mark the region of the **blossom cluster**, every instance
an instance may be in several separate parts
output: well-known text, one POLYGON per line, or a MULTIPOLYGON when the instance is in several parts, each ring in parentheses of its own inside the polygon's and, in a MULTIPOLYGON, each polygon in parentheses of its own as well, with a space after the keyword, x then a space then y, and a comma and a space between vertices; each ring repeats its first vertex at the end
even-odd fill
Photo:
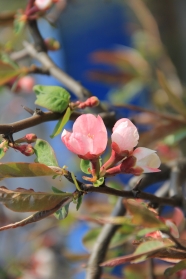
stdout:
POLYGON ((62 141, 70 151, 76 154, 81 158, 85 160, 89 160, 92 164, 92 169, 90 172, 94 178, 113 176, 122 173, 130 173, 136 175, 141 175, 142 173, 159 172, 160 160, 155 151, 144 147, 135 147, 138 145, 139 135, 137 128, 128 118, 122 118, 116 122, 113 128, 111 138, 111 153, 110 158, 98 169, 97 167, 95 175, 96 162, 98 162, 100 155, 103 154, 106 149, 108 140, 107 131, 102 118, 98 115, 97 117, 91 114, 85 114, 78 117, 74 123, 72 133, 64 130, 61 136, 62 141))

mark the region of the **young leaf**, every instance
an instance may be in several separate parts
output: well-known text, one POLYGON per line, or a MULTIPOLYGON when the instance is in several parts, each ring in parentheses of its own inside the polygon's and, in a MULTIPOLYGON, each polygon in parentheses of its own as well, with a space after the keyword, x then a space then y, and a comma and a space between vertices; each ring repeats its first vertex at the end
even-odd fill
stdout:
POLYGON ((82 191, 80 188, 78 183, 73 172, 71 172, 71 176, 74 183, 78 191, 82 191))
POLYGON ((0 138, 0 159, 3 158, 5 154, 8 149, 8 141, 0 138))
POLYGON ((157 218, 155 214, 146 207, 135 200, 129 199, 125 202, 126 207, 133 217, 132 222, 137 225, 141 225, 145 227, 152 228, 160 229, 165 230, 169 230, 169 228, 161 221, 157 218))
POLYGON ((89 160, 87 160, 81 159, 80 164, 80 168, 82 171, 83 172, 87 174, 90 174, 90 171, 89 171, 91 168, 91 164, 89 160))
POLYGON ((5 84, 14 78, 18 77, 21 73, 25 73, 25 69, 19 68, 21 69, 17 68, 16 68, 9 64, 5 62, 1 61, 0 62, 0 86, 4 85, 5 84))
POLYGON ((56 157, 54 151, 47 141, 45 141, 41 139, 37 139, 34 148, 37 159, 35 160, 40 163, 42 163, 48 166, 58 166, 58 161, 57 163, 56 157))
POLYGON ((94 187, 98 187, 102 185, 104 182, 104 177, 102 177, 97 180, 97 181, 93 183, 94 187))
POLYGON ((39 105, 48 109, 54 112, 62 113, 67 107, 69 103, 70 99, 70 95, 65 89, 58 86, 49 86, 37 85, 33 87, 34 92, 36 93, 36 97, 37 99, 35 102, 35 104, 39 105))
POLYGON ((5 225, 7 226, 0 227, 0 231, 6 230, 11 228, 15 228, 27 225, 28 224, 39 221, 47 217, 55 212, 62 206, 66 204, 66 202, 69 203, 69 199, 66 199, 62 201, 53 208, 51 209, 37 212, 34 214, 28 217, 23 220, 20 221, 13 224, 5 225))
POLYGON ((24 177, 30 177, 47 176, 51 176, 56 175, 56 171, 50 168, 43 164, 33 163, 12 162, 10 163, 0 163, 0 180, 4 179, 5 178, 24 177))
POLYGON ((129 255, 116 258, 109 260, 101 264, 101 266, 115 266, 129 262, 139 262, 143 261, 148 257, 154 253, 162 250, 168 247, 174 246, 174 244, 170 242, 166 242, 155 240, 151 241, 147 241, 139 245, 135 252, 134 253, 129 255))
POLYGON ((63 201, 65 201, 71 197, 72 200, 73 194, 71 193, 62 193, 58 194, 54 193, 36 192, 32 189, 17 188, 16 190, 10 190, 3 186, 1 187, 0 188, 0 202, 1 202, 8 208, 14 211, 19 212, 25 212, 40 211, 49 210, 53 208, 63 201))
POLYGON ((17 36, 23 29, 26 23, 26 16, 19 10, 15 16, 14 25, 14 31, 17 36))
POLYGON ((70 202, 55 212, 54 215, 58 220, 62 220, 66 218, 68 215, 69 206, 71 201, 70 202))
POLYGON ((70 108, 71 107, 68 107, 64 115, 57 123, 51 136, 49 137, 53 138, 59 134, 60 134, 63 128, 69 120, 72 112, 70 108))
POLYGON ((184 269, 186 269, 186 260, 182 260, 184 261, 181 261, 176 264, 172 267, 169 268, 165 270, 164 275, 168 277, 169 276, 173 275, 175 273, 184 269))
POLYGON ((78 211, 82 203, 83 196, 82 195, 78 197, 77 201, 76 210, 78 211))
POLYGON ((174 109, 182 115, 186 117, 186 107, 183 101, 176 95, 175 94, 171 89, 168 84, 164 75, 162 72, 158 71, 157 73, 159 82, 162 87, 167 94, 169 99, 170 103, 174 109))

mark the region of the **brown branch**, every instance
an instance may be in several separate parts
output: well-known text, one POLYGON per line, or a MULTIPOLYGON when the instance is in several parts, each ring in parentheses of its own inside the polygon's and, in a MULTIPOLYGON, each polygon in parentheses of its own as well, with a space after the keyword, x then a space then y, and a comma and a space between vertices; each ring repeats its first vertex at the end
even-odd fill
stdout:
MULTIPOLYGON (((64 116, 64 112, 60 114, 61 113, 59 113, 48 111, 49 112, 34 113, 34 115, 30 117, 13 123, 7 124, 1 124, 0 127, 0 134, 9 135, 23 130, 40 124, 45 122, 57 120, 63 117, 64 116)), ((110 113, 104 112, 106 113, 99 113, 99 114, 103 119, 106 126, 111 127, 114 125, 115 121, 115 117, 114 117, 112 112, 110 113)), ((74 120, 82 114, 78 112, 73 112, 70 118, 70 120, 74 120)))
POLYGON ((114 107, 122 108, 126 108, 132 110, 141 112, 145 112, 158 117, 164 119, 175 122, 186 124, 186 119, 179 115, 175 114, 162 113, 157 111, 155 111, 141 107, 133 105, 127 104, 115 104, 114 107))
POLYGON ((54 77, 67 87, 67 89, 71 90, 79 99, 83 99, 91 96, 91 93, 79 83, 72 78, 58 67, 50 58, 47 53, 43 52, 38 52, 34 47, 34 46, 27 42, 24 42, 23 44, 30 56, 35 59, 39 61, 42 65, 44 69, 49 71, 50 75, 54 77))
MULTIPOLYGON (((161 204, 175 206, 182 206, 182 197, 175 197, 171 198, 163 197, 159 197, 149 193, 143 192, 139 190, 137 191, 131 190, 127 191, 123 190, 119 190, 106 186, 106 185, 98 187, 90 186, 88 186, 78 180, 77 181, 80 188, 81 189, 86 193, 90 193, 90 192, 106 194, 120 197, 127 198, 140 199, 147 200, 154 204, 161 204)), ((67 175, 65 175, 65 176, 70 182, 74 184, 74 182, 71 176, 71 174, 69 171, 67 175)))
MULTIPOLYGON (((102 271, 102 267, 99 266, 101 262, 103 262, 108 249, 109 244, 112 238, 117 230, 120 226, 119 225, 109 224, 105 224, 102 229, 101 232, 96 240, 91 254, 88 262, 87 269, 86 279, 97 279, 101 278, 102 271)), ((125 214, 126 210, 122 201, 122 198, 119 198, 113 211, 112 216, 122 216, 125 214)))
POLYGON ((84 191, 87 192, 94 192, 111 195, 118 196, 118 197, 131 198, 147 200, 153 203, 158 204, 164 204, 174 206, 179 206, 179 208, 182 204, 182 200, 183 199, 174 197, 175 198, 158 197, 152 194, 144 192, 138 191, 140 192, 134 192, 133 190, 129 191, 116 190, 116 189, 108 187, 109 186, 104 186, 98 187, 91 186, 87 187, 84 187, 84 191))

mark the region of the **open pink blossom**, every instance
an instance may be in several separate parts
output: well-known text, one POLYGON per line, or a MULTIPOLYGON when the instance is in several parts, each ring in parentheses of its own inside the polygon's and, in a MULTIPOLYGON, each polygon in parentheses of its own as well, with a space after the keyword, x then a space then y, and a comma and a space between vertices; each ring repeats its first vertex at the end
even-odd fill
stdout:
POLYGON ((73 132, 71 133, 65 130, 63 132, 61 136, 61 138, 63 142, 69 150, 76 154, 81 158, 91 160, 97 158, 105 151, 107 143, 107 131, 102 119, 100 116, 97 117, 91 114, 85 114, 80 116, 79 116, 74 123, 73 128, 73 132))
POLYGON ((155 151, 147 148, 141 147, 140 148, 136 148, 133 152, 129 157, 122 161, 122 163, 112 168, 106 170, 106 176, 112 176, 121 173, 130 173, 136 175, 141 175, 142 173, 159 172, 160 170, 158 169, 161 163, 159 158, 155 151))
POLYGON ((113 132, 111 136, 112 142, 112 148, 117 154, 121 155, 125 155, 127 151, 128 152, 131 152, 136 145, 138 144, 139 136, 137 129, 133 123, 128 119, 127 118, 123 118, 118 121, 115 124, 113 128, 113 132))
POLYGON ((136 167, 140 167, 143 171, 143 173, 159 172, 160 170, 158 169, 161 163, 160 159, 156 153, 155 153, 156 151, 146 148, 142 147, 138 147, 140 148, 137 148, 133 151, 132 156, 134 156, 136 159, 136 163, 134 168, 136 167))

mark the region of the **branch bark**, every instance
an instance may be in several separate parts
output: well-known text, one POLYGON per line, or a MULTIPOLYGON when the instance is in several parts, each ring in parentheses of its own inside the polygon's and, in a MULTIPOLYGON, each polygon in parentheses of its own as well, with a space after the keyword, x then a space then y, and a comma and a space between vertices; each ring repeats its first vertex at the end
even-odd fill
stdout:
MULTIPOLYGON (((113 236, 117 230, 120 226, 111 224, 105 224, 103 228, 97 239, 90 257, 88 263, 87 270, 86 279, 98 279, 100 278, 102 273, 102 269, 103 268, 98 265, 103 261, 104 261, 106 253, 108 249, 109 244, 113 236)), ((122 198, 119 198, 113 211, 112 216, 122 216, 124 215, 126 211, 122 201, 122 198)))

